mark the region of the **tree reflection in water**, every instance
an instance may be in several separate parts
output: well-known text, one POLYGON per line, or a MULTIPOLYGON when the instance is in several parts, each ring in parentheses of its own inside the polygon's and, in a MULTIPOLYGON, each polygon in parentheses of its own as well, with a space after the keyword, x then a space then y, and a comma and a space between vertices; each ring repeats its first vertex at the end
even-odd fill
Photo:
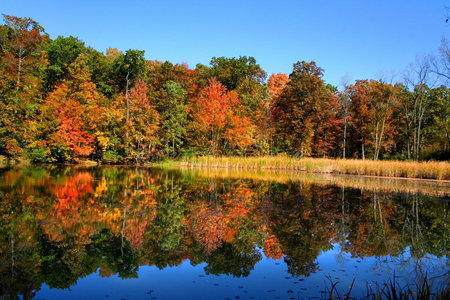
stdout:
POLYGON ((179 265, 188 259, 192 265, 205 264, 205 274, 249 276, 261 258, 284 259, 291 277, 308 276, 320 268, 316 260, 320 253, 339 245, 340 251, 362 259, 389 255, 400 259, 408 248, 412 256, 404 261, 405 268, 414 270, 418 278, 428 271, 420 259, 428 256, 447 257, 449 249, 448 195, 440 195, 440 201, 433 201, 432 197, 410 192, 394 193, 374 188, 367 190, 341 185, 325 185, 305 180, 281 182, 266 180, 232 177, 198 176, 189 172, 117 167, 90 168, 62 167, 32 167, 20 169, 5 169, 0 171, 0 216, 0 296, 13 299, 19 295, 31 299, 44 283, 53 288, 66 288, 76 284, 77 280, 99 270, 99 275, 105 277, 117 274, 122 278, 133 278, 138 276, 139 267, 146 265, 162 268, 179 265))

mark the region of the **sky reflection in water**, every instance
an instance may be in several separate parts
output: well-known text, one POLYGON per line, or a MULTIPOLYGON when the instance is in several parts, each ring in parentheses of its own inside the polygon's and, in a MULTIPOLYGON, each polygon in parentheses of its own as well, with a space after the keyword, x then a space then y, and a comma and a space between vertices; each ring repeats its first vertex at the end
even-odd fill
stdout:
POLYGON ((418 193, 393 193, 372 186, 366 190, 338 185, 322 185, 315 182, 253 179, 249 176, 223 178, 206 176, 193 172, 108 167, 87 169, 68 167, 32 167, 34 168, 0 170, 1 223, 0 270, 1 295, 56 299, 102 298, 107 299, 171 299, 175 298, 260 299, 324 297, 334 282, 339 293, 346 293, 353 281, 352 296, 361 296, 394 278, 402 288, 408 283, 412 288, 426 274, 436 287, 448 281, 449 228, 447 219, 449 206, 448 195, 440 195, 438 199, 418 193))

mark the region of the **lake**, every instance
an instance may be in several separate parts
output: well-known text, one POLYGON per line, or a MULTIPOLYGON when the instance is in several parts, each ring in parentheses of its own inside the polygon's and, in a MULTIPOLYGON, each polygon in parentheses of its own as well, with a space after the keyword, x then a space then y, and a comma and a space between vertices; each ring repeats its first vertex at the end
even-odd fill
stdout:
POLYGON ((300 173, 276 172, 253 172, 218 170, 166 170, 120 167, 37 166, 0 169, 0 262, 0 298, 45 299, 285 299, 322 298, 347 295, 357 298, 388 291, 390 283, 404 290, 414 290, 427 280, 433 293, 448 288, 450 239, 450 183, 442 182, 386 179, 342 176, 338 177, 300 173))

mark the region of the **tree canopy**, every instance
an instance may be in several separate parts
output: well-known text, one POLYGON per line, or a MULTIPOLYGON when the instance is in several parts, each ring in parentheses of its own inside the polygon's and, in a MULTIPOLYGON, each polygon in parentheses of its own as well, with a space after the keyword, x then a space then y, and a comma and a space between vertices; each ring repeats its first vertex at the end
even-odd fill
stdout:
POLYGON ((368 158, 375 159, 449 159, 450 147, 448 112, 448 42, 443 40, 437 56, 429 57, 412 64, 404 82, 388 83, 381 80, 365 79, 348 82, 341 91, 322 80, 325 70, 312 61, 300 61, 294 64, 290 75, 282 73, 272 74, 266 82, 267 74, 252 56, 226 57, 213 57, 208 65, 199 64, 193 69, 184 63, 178 64, 148 59, 143 50, 131 49, 124 51, 109 47, 104 53, 87 46, 80 38, 60 36, 52 40, 38 23, 31 19, 4 15, 4 24, 0 26, 0 154, 10 159, 28 158, 35 162, 75 162, 88 159, 111 163, 142 163, 185 155, 259 155, 285 153, 295 156, 368 158))

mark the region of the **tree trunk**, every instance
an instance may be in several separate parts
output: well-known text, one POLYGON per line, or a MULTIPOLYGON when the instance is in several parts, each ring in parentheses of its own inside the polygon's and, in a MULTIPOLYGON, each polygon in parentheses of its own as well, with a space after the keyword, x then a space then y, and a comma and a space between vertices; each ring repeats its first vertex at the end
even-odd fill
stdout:
POLYGON ((418 123, 417 136, 417 141, 416 148, 417 146, 416 152, 416 156, 415 160, 417 161, 419 160, 420 146, 420 138, 421 124, 420 119, 418 123))
POLYGON ((410 140, 411 136, 410 131, 410 127, 407 123, 407 156, 409 161, 411 158, 411 151, 410 147, 411 147, 410 143, 412 142, 410 140))
POLYGON ((362 146, 361 144, 362 148, 362 160, 365 160, 365 152, 364 143, 364 139, 362 142, 362 146))
POLYGON ((383 120, 380 134, 379 141, 377 156, 376 158, 378 159, 379 158, 379 154, 381 146, 382 140, 384 133, 385 123, 387 116, 385 116, 383 120))
POLYGON ((344 121, 344 127, 343 144, 343 159, 345 159, 346 155, 346 135, 347 123, 347 119, 345 116, 344 121))
POLYGON ((379 154, 382 142, 383 135, 384 133, 385 123, 387 116, 384 116, 381 127, 380 131, 378 133, 379 123, 377 123, 376 130, 375 145, 374 160, 378 160, 379 156, 379 154))
POLYGON ((20 56, 19 55, 18 71, 16 86, 16 91, 18 94, 19 88, 21 77, 21 73, 22 57, 20 56))
POLYGON ((129 90, 129 77, 130 73, 129 69, 128 69, 126 77, 126 95, 125 93, 126 100, 126 105, 127 109, 126 114, 126 120, 129 121, 130 115, 130 105, 128 96, 129 90))
POLYGON ((377 160, 378 144, 378 134, 379 122, 377 117, 376 126, 375 135, 374 140, 375 138, 374 143, 374 152, 373 159, 376 160, 377 160))
MULTIPOLYGON (((130 106, 128 94, 129 90, 129 77, 130 73, 129 69, 128 69, 126 77, 126 92, 125 96, 126 100, 126 118, 127 124, 130 118, 130 106)), ((127 140, 129 136, 129 132, 127 128, 126 135, 127 140)))

